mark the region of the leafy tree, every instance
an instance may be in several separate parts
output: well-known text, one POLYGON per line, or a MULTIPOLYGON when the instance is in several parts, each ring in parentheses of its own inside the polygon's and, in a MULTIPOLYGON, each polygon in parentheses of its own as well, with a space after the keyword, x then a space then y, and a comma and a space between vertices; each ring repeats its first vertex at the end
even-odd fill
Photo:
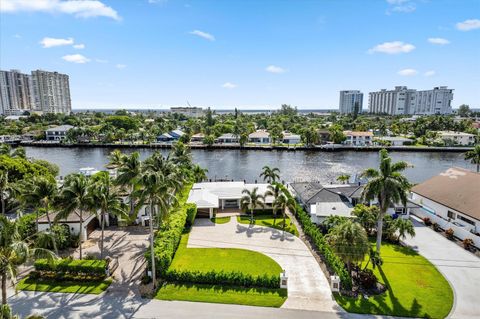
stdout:
POLYGON ((206 135, 203 140, 203 144, 210 146, 212 146, 213 145, 215 141, 215 137, 212 135, 206 135))
POLYGON ((476 169, 477 173, 480 172, 480 145, 476 145, 473 149, 465 153, 465 160, 471 160, 469 161, 473 164, 476 164, 476 169))
POLYGON ((59 169, 58 165, 52 163, 45 160, 39 159, 33 159, 31 162, 34 164, 41 166, 47 169, 49 172, 51 176, 57 176, 59 173, 59 169))
POLYGON ((337 177, 337 181, 339 181, 343 183, 344 184, 348 181, 350 180, 350 175, 348 174, 343 174, 337 177))
POLYGON ((330 215, 332 216, 329 216, 323 220, 322 225, 324 229, 325 232, 329 232, 331 230, 335 227, 343 223, 347 220, 347 217, 335 215, 330 215))
POLYGON ((271 168, 267 165, 262 168, 262 173, 258 176, 263 177, 264 182, 266 180, 267 182, 271 184, 278 180, 280 177, 279 172, 280 174, 280 170, 277 168, 271 168))
POLYGON ((250 210, 251 215, 250 222, 253 223, 253 212, 255 208, 259 206, 264 207, 264 203, 265 199, 263 195, 259 194, 258 193, 258 187, 256 187, 252 190, 244 189, 242 192, 243 195, 240 201, 242 209, 246 211, 250 210))
POLYGON ((110 116, 105 119, 105 122, 110 124, 114 127, 118 129, 123 129, 124 131, 133 130, 137 130, 138 128, 139 123, 138 122, 135 118, 128 116, 118 115, 120 116, 110 116))
POLYGON ((470 112, 470 108, 469 105, 463 104, 461 105, 460 105, 458 110, 457 113, 459 116, 464 117, 465 117, 469 116, 470 112))
POLYGON ((407 163, 402 161, 392 164, 391 158, 388 156, 388 152, 384 149, 379 152, 380 156, 380 163, 379 170, 371 168, 365 170, 362 175, 370 179, 363 190, 362 196, 365 201, 378 200, 379 211, 377 223, 377 237, 376 248, 379 253, 380 251, 382 238, 383 224, 383 219, 388 208, 396 203, 402 202, 405 206, 407 199, 407 193, 410 188, 410 184, 406 178, 401 173, 408 167, 407 163))
POLYGON ((330 139, 336 144, 340 144, 347 139, 346 138, 346 137, 341 126, 337 125, 332 125, 329 129, 330 135, 330 139))
POLYGON ((214 125, 215 123, 215 121, 213 117, 213 113, 211 109, 209 107, 206 111, 205 117, 206 119, 206 125, 210 127, 214 125))
POLYGON ((377 206, 368 206, 361 204, 357 204, 352 211, 352 215, 355 216, 355 221, 362 225, 367 232, 367 233, 372 234, 375 229, 375 225, 377 221, 379 210, 377 206))
POLYGON ((310 126, 312 127, 307 127, 302 130, 301 134, 300 134, 304 143, 308 146, 312 146, 318 142, 319 137, 316 129, 314 128, 316 127, 310 126))

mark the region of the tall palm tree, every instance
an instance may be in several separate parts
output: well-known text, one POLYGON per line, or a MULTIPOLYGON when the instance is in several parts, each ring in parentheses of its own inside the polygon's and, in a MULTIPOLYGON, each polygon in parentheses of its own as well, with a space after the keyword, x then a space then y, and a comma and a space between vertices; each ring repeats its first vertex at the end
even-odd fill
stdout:
POLYGON ((117 168, 121 166, 124 159, 126 155, 124 154, 119 150, 115 150, 111 152, 108 158, 109 158, 109 161, 108 166, 113 168, 117 168))
POLYGON ((193 168, 192 172, 195 180, 195 182, 199 183, 207 179, 207 175, 208 169, 204 168, 203 169, 200 165, 196 164, 193 168))
POLYGON ((242 209, 246 210, 250 210, 251 215, 250 220, 251 223, 253 223, 253 210, 259 206, 264 207, 264 201, 265 199, 263 195, 259 194, 258 193, 258 187, 256 187, 252 189, 254 190, 243 189, 242 194, 244 194, 241 199, 241 205, 242 209))
POLYGON ((283 193, 279 195, 279 196, 276 200, 274 204, 274 205, 278 207, 282 213, 283 221, 283 233, 285 232, 286 222, 286 211, 287 209, 293 212, 295 212, 296 207, 296 203, 294 199, 290 197, 288 197, 283 193))
POLYGON ((480 144, 473 147, 475 148, 465 153, 465 160, 470 160, 472 164, 476 164, 476 169, 477 173, 480 172, 480 144))
POLYGON ((12 190, 12 185, 9 181, 8 175, 8 171, 6 170, 0 170, 0 199, 1 211, 2 215, 4 215, 6 211, 6 199, 10 197, 10 194, 12 190))
POLYGON ((101 225, 100 257, 102 260, 104 256, 104 237, 105 221, 109 215, 118 216, 124 215, 125 213, 120 195, 117 189, 113 185, 108 172, 103 171, 92 176, 92 183, 89 190, 92 201, 92 208, 95 212, 99 211, 99 218, 101 225))
MULTIPOLYGON (((50 233, 53 229, 52 227, 53 225, 50 216, 50 212, 52 208, 54 202, 58 195, 58 191, 57 184, 53 181, 41 176, 37 176, 39 177, 34 177, 31 181, 26 183, 22 189, 20 196, 21 199, 24 204, 29 207, 40 207, 45 214, 49 227, 50 233)), ((57 245, 55 237, 53 241, 53 246, 55 254, 58 254, 58 250, 57 245)), ((37 219, 37 233, 38 231, 38 217, 37 219)))
POLYGON ((384 148, 379 152, 380 156, 380 161, 379 170, 371 168, 365 170, 362 175, 370 180, 366 184, 362 193, 363 200, 369 202, 374 200, 378 200, 379 212, 377 219, 377 235, 376 248, 378 252, 380 252, 382 237, 383 223, 383 219, 388 208, 394 204, 400 202, 404 205, 406 205, 407 197, 407 193, 410 188, 410 184, 407 179, 401 174, 408 166, 407 162, 401 161, 393 164, 386 150, 384 148))
POLYGON ((191 166, 192 158, 189 147, 187 146, 183 143, 179 141, 173 145, 171 152, 173 158, 179 166, 183 167, 182 168, 191 166))
POLYGON ((278 184, 274 184, 276 185, 268 185, 267 188, 267 192, 266 192, 264 197, 269 196, 273 197, 272 208, 273 209, 274 225, 276 224, 276 219, 278 208, 279 210, 277 199, 278 201, 279 196, 283 194, 282 190, 278 184))
POLYGON ((334 227, 326 237, 327 240, 336 254, 345 262, 350 274, 353 265, 357 264, 363 261, 365 256, 369 250, 369 245, 367 233, 361 225, 351 220, 348 220, 334 227))
POLYGON ((46 249, 36 248, 31 248, 30 244, 26 240, 22 240, 19 234, 17 222, 10 221, 4 216, 0 216, 0 275, 1 279, 2 301, 3 305, 7 304, 7 280, 9 279, 15 283, 18 267, 26 262, 30 257, 37 258, 46 258, 50 260, 54 259, 55 255, 46 249))
POLYGON ((79 217, 80 239, 79 251, 80 255, 79 256, 81 260, 83 256, 82 252, 83 230, 84 214, 91 209, 90 182, 86 176, 82 174, 72 174, 66 177, 65 182, 60 194, 58 203, 60 208, 60 210, 56 217, 56 221, 66 219, 69 215, 74 214, 79 217))
POLYGON ((264 182, 266 180, 269 184, 273 183, 280 178, 280 174, 279 176, 280 170, 277 168, 271 168, 268 166, 264 166, 262 169, 262 173, 258 176, 263 177, 264 182))
POLYGON ((129 188, 128 194, 130 209, 129 214, 131 217, 134 213, 135 207, 135 200, 134 196, 135 188, 141 175, 141 168, 142 164, 140 160, 140 156, 138 152, 134 152, 128 156, 123 157, 120 163, 118 170, 118 174, 116 178, 116 184, 129 188))

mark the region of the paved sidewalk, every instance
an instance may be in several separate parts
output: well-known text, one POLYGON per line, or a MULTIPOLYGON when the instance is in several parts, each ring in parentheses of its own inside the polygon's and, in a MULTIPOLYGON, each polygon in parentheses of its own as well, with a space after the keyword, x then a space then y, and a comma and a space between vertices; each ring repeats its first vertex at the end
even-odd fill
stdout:
POLYGON ((408 238, 405 243, 417 249, 419 253, 433 263, 449 282, 454 292, 454 304, 449 317, 452 318, 480 318, 480 303, 478 298, 480 291, 480 259, 434 231, 423 224, 416 219, 413 219, 416 235, 414 238, 408 238))
POLYGON ((187 247, 204 248, 212 247, 225 248, 241 248, 259 252, 271 257, 286 271, 288 278, 288 297, 282 308, 309 310, 328 312, 344 311, 334 301, 328 282, 315 259, 305 244, 298 238, 288 233, 282 234, 282 231, 263 226, 240 224, 233 217, 230 222, 225 224, 214 224, 208 219, 197 219, 189 237, 187 247))

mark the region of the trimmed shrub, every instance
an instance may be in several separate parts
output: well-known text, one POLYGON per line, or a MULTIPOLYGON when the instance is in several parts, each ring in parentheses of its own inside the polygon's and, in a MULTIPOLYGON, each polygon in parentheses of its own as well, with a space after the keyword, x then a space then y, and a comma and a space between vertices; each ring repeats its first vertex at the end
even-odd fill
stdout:
POLYGON ((469 250, 473 248, 474 244, 473 240, 470 238, 466 238, 462 241, 463 247, 467 250, 469 250))
POLYGON ((50 262, 45 259, 39 259, 34 262, 34 267, 40 278, 41 277, 51 277, 53 276, 58 279, 68 277, 91 277, 96 279, 105 277, 108 264, 106 260, 82 260, 64 259, 60 259, 50 262))
POLYGON ((445 230, 446 237, 451 240, 455 239, 454 238, 454 230, 452 228, 448 228, 450 229, 445 230))
POLYGON ((164 278, 169 281, 194 283, 239 286, 249 288, 253 287, 270 288, 276 289, 280 287, 280 277, 272 275, 254 276, 238 272, 208 271, 210 272, 187 271, 168 270, 165 274, 164 278))
POLYGON ((197 208, 196 204, 192 203, 188 203, 187 205, 186 203, 187 217, 187 221, 186 219, 187 227, 189 227, 193 226, 196 216, 197 212, 197 208))
POLYGON ((432 223, 429 217, 425 217, 424 216, 423 221, 426 226, 430 226, 432 223))
POLYGON ((30 237, 36 234, 36 216, 35 212, 30 214, 26 214, 19 218, 17 222, 19 235, 23 239, 30 237))
MULTIPOLYGON (((310 237, 311 240, 319 252, 323 255, 325 263, 334 273, 340 277, 342 287, 347 290, 352 289, 352 279, 344 263, 333 251, 326 241, 324 236, 316 225, 312 222, 308 213, 297 203, 295 209, 295 214, 305 234, 310 237)), ((279 184, 284 192, 289 198, 293 198, 289 191, 284 186, 279 184)))

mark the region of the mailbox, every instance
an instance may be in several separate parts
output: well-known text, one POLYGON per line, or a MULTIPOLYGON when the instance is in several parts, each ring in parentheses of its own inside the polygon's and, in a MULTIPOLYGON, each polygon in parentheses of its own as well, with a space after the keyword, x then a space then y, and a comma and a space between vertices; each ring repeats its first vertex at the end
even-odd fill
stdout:
POLYGON ((337 276, 335 275, 330 277, 331 287, 332 292, 339 292, 340 288, 340 278, 337 276))

